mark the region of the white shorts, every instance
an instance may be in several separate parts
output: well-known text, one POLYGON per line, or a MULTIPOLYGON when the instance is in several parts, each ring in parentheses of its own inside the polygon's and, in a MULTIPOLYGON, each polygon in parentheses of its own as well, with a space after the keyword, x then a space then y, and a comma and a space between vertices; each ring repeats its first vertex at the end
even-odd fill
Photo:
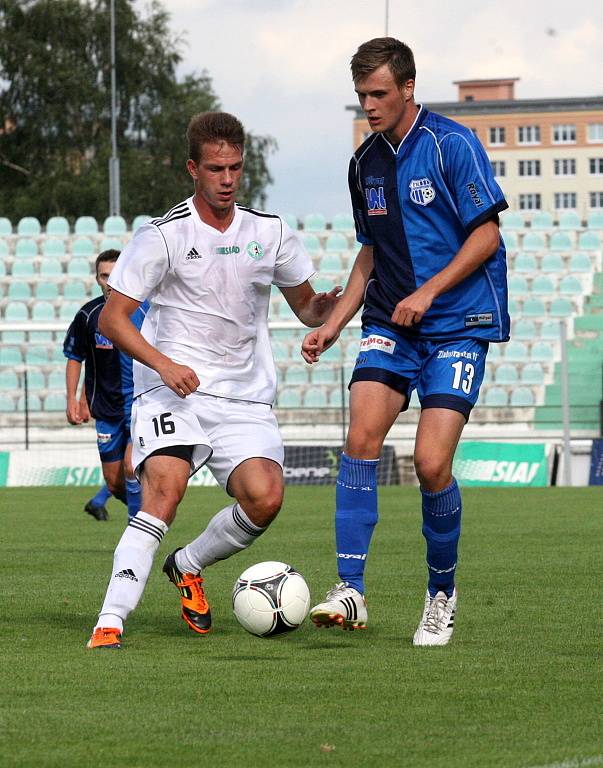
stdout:
POLYGON ((231 472, 246 459, 259 457, 273 460, 282 467, 284 462, 284 450, 281 435, 272 408, 266 404, 228 399, 197 392, 182 399, 166 386, 161 386, 134 399, 132 410, 132 462, 138 478, 144 460, 157 450, 171 446, 194 446, 190 474, 194 474, 206 463, 218 483, 225 489, 231 472))

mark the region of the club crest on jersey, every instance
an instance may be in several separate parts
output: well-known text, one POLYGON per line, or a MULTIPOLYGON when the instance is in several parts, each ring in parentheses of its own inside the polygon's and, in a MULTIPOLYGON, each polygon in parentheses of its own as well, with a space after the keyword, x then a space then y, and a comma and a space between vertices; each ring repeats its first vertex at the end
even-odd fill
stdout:
POLYGON ((263 258, 264 254, 264 250, 261 244, 256 241, 252 241, 247 245, 246 250, 247 254, 254 260, 259 260, 263 258))
POLYGON ((423 178, 421 179, 412 179, 409 185, 411 200, 415 203, 422 206, 426 206, 434 200, 436 195, 435 189, 433 187, 431 180, 427 178, 423 178))
POLYGON ((111 341, 107 338, 103 336, 100 332, 96 331, 95 334, 95 347, 98 349, 113 349, 113 345, 111 341))
POLYGON ((367 212, 369 216, 378 215, 387 215, 387 206, 384 194, 383 186, 370 186, 365 188, 365 193, 367 204, 367 212))

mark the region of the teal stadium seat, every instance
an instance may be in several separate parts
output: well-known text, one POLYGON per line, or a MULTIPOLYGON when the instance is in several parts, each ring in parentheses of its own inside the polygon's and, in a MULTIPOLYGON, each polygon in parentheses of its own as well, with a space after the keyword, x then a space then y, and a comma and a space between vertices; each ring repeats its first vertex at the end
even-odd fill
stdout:
POLYGON ((324 387, 311 386, 306 390, 304 397, 304 407, 309 408, 322 408, 328 406, 328 398, 327 389, 324 387))
POLYGON ((520 302, 517 298, 513 297, 509 297, 508 302, 508 312, 512 319, 513 318, 521 313, 521 306, 520 302))
POLYGON ((41 226, 40 222, 36 217, 28 216, 20 219, 17 226, 17 235, 24 237, 38 237, 41 233, 41 226))
POLYGON ((17 375, 15 371, 9 369, 0 370, 0 390, 4 391, 19 390, 19 380, 17 375))
POLYGON ((283 341, 272 341, 272 349, 274 360, 277 362, 287 362, 290 358, 289 351, 289 347, 287 343, 283 341))
POLYGON ((541 211, 535 213, 531 221, 531 230, 538 230, 547 231, 553 229, 553 218, 551 212, 541 211))
POLYGON ((527 319, 522 319, 514 322, 512 329, 512 337, 515 339, 529 341, 535 338, 536 332, 536 326, 533 320, 527 319))
POLYGON ((66 282, 63 287, 63 298, 69 300, 76 300, 83 303, 88 298, 88 294, 86 289, 86 285, 81 281, 74 280, 66 282))
POLYGON ((310 371, 310 382, 314 385, 333 384, 339 382, 339 368, 331 365, 318 363, 311 366, 310 371))
POLYGON ((542 272, 557 273, 561 272, 563 269, 563 261, 559 253, 554 253, 550 252, 544 254, 541 260, 540 268, 542 272))
POLYGON ((517 211, 508 211, 501 215, 501 223, 504 230, 520 230, 524 228, 524 219, 522 214, 517 211))
MULTIPOLYGON (((336 386, 329 388, 328 393, 328 407, 335 408, 341 408, 343 403, 342 402, 342 394, 341 387, 336 386)), ((344 392, 347 393, 347 388, 344 392)), ((344 396, 345 399, 345 393, 344 396)))
POLYGON ((62 343, 53 345, 50 349, 50 362, 54 364, 64 366, 66 359, 63 353, 62 343))
POLYGON ((94 236, 98 234, 98 224, 95 218, 91 216, 81 216, 75 221, 74 233, 77 235, 94 236))
POLYGON ((560 281, 558 289, 559 294, 569 296, 581 296, 583 293, 582 285, 579 279, 573 275, 565 275, 560 281))
POLYGON ((319 253, 321 250, 320 242, 318 238, 315 234, 309 233, 311 234, 303 234, 303 244, 306 251, 311 255, 319 253))
MULTIPOLYGON (((540 331, 539 335, 542 340, 557 341, 560 339, 560 325, 558 320, 548 319, 543 322, 540 327, 540 331)), ((540 357, 534 358, 534 349, 533 347, 531 357, 534 359, 541 360, 544 359, 540 357)), ((545 360, 550 358, 544 358, 545 360)))
POLYGON ((60 412, 66 410, 66 395, 61 392, 52 392, 47 394, 44 400, 44 406, 43 404, 44 411, 51 412, 60 412))
POLYGON ((497 367, 494 378, 496 384, 511 385, 516 383, 519 378, 516 366, 510 363, 503 363, 497 367))
POLYGON ((327 237, 325 244, 325 251, 346 252, 348 249, 348 242, 346 237, 340 232, 331 232, 327 237))
POLYGON ((528 359, 528 351, 525 343, 521 341, 513 339, 506 343, 504 355, 505 361, 516 362, 522 362, 528 359))
POLYGON ((121 237, 127 234, 127 225, 125 219, 119 215, 112 216, 108 216, 103 223, 103 234, 109 237, 121 237))
POLYGON ((334 216, 331 225, 333 231, 354 232, 355 230, 355 225, 353 216, 349 213, 339 213, 334 216))
POLYGON ((122 249, 123 245, 122 241, 115 237, 103 237, 100 243, 99 248, 99 253, 108 250, 116 250, 120 251, 122 249))
POLYGON ((81 303, 72 301, 64 301, 61 305, 59 311, 59 320, 70 323, 73 319, 81 307, 81 303))
POLYGON ((559 229, 577 230, 581 228, 581 221, 579 215, 574 211, 565 211, 560 214, 559 219, 559 229))
POLYGON ((23 364, 23 358, 20 346, 8 346, 4 345, 0 347, 0 366, 19 366, 23 364))
POLYGON ((26 303, 21 301, 12 301, 6 304, 4 314, 4 318, 7 323, 14 322, 26 322, 29 318, 28 308, 26 303))
POLYGON ((548 362, 554 360, 554 350, 550 343, 544 340, 535 343, 532 347, 531 352, 531 361, 548 362))
POLYGON ((144 214, 140 214, 135 217, 132 223, 132 231, 135 232, 145 223, 153 218, 151 216, 144 214))
POLYGON ((552 251, 570 252, 573 246, 572 241, 567 232, 558 232, 560 231, 552 233, 549 246, 552 251))
POLYGON ((549 275, 538 275, 533 281, 531 287, 531 292, 536 295, 540 295, 551 296, 555 291, 555 286, 553 281, 549 275))
POLYGON ((328 277, 319 277, 311 278, 311 282, 316 293, 326 292, 330 291, 333 287, 333 280, 328 277))
POLYGON ((521 296, 525 295, 529 293, 529 287, 526 278, 521 275, 511 275, 508 279, 508 286, 509 294, 513 296, 521 296))
POLYGON ((593 269, 593 265, 588 254, 581 251, 579 251, 572 254, 570 259, 569 266, 570 272, 583 273, 590 273, 593 269))
POLYGON ((67 269, 67 275, 70 277, 92 277, 92 265, 86 258, 73 258, 68 262, 67 269))
POLYGON ((14 398, 10 395, 6 393, 0 393, 0 412, 7 413, 11 413, 15 411, 15 402, 14 398))
POLYGON ((38 393, 46 388, 46 378, 43 371, 31 368, 27 370, 27 381, 28 391, 31 393, 38 393))
POLYGON ((542 317, 546 315, 546 308, 543 299, 537 296, 530 296, 525 298, 523 302, 522 313, 523 317, 542 317))
POLYGON ((321 272, 339 272, 343 270, 343 263, 340 254, 336 252, 329 253, 325 252, 320 260, 319 271, 321 272))
POLYGON ((65 391, 66 385, 66 379, 64 370, 52 370, 49 375, 48 379, 47 384, 48 389, 62 392, 65 391))
POLYGON ((282 220, 293 230, 296 231, 299 229, 299 223, 297 217, 293 214, 285 214, 281 215, 282 220))
POLYGON ((288 386, 298 386, 308 384, 308 373, 307 366, 300 364, 292 364, 287 367, 284 377, 284 384, 288 386))
POLYGON ((48 301, 40 301, 42 302, 37 302, 33 305, 32 314, 32 322, 54 322, 56 318, 53 304, 48 301))
POLYGON ((543 251, 545 248, 545 244, 544 237, 540 233, 534 232, 527 232, 524 236, 522 246, 523 250, 528 251, 543 251))
POLYGON ((30 344, 27 348, 25 354, 25 364, 31 366, 45 366, 49 364, 48 349, 46 345, 38 344, 34 345, 30 344))
POLYGON ((506 390, 499 386, 489 386, 486 391, 484 401, 484 405, 490 407, 504 407, 508 405, 508 395, 506 390))
POLYGON ((278 394, 277 401, 278 406, 284 408, 296 408, 301 406, 301 392, 299 388, 293 387, 283 387, 278 394))
POLYGON ((544 382, 544 372, 541 363, 537 362, 531 362, 524 365, 521 371, 521 375, 520 379, 522 384, 533 385, 542 385, 544 382))
POLYGON ((63 271, 61 261, 57 258, 52 258, 48 257, 41 261, 39 267, 39 274, 41 278, 58 279, 63 276, 63 271))
POLYGON ((516 273, 532 273, 537 271, 537 264, 535 256, 532 254, 520 252, 515 258, 513 266, 513 271, 516 273))
POLYGON ((514 251, 518 250, 518 240, 516 232, 514 231, 503 230, 501 234, 506 248, 507 252, 514 251))
POLYGON ((7 297, 9 300, 16 301, 25 301, 30 299, 32 295, 31 289, 28 283, 21 281, 12 281, 9 285, 7 297))
POLYGON ((17 241, 15 249, 15 258, 20 259, 32 259, 38 257, 38 247, 36 241, 30 238, 22 238, 17 241))
POLYGON ((58 299, 59 295, 58 284, 54 282, 41 281, 35 284, 35 290, 34 295, 37 300, 48 301, 54 301, 58 299))
POLYGON ((34 261, 31 259, 22 259, 24 260, 14 262, 12 266, 12 279, 34 279, 36 271, 34 261))
POLYGON ((573 313, 573 306, 571 300, 565 297, 556 297, 551 302, 549 309, 549 315, 553 318, 557 317, 560 318, 564 318, 571 317, 573 313))
POLYGON ((530 407, 534 406, 534 395, 531 389, 521 385, 520 387, 514 388, 511 394, 510 403, 511 407, 530 407))
POLYGON ((81 257, 89 259, 95 256, 95 247, 93 241, 88 237, 76 237, 72 242, 71 252, 73 257, 81 257))
POLYGON ((307 214, 304 218, 303 222, 304 230, 309 232, 324 231, 326 228, 326 219, 324 215, 316 213, 312 214, 307 214))
MULTIPOLYGON (((41 400, 39 396, 33 393, 29 393, 28 398, 28 412, 38 412, 42 410, 41 400)), ((16 408, 17 412, 23 412, 26 410, 25 405, 25 396, 23 395, 18 398, 16 408)))
POLYGON ((62 216, 54 216, 47 221, 46 228, 46 235, 51 236, 65 238, 70 235, 70 230, 68 220, 62 216))
POLYGON ((578 238, 578 248, 586 251, 599 250, 601 247, 601 241, 597 233, 592 231, 581 232, 578 238))
POLYGON ((43 243, 42 248, 42 255, 45 257, 58 258, 62 258, 66 256, 66 252, 65 241, 54 237, 46 239, 43 243))
MULTIPOLYGON (((589 230, 595 229, 596 230, 603 230, 603 211, 593 210, 588 214, 587 221, 587 226, 589 230)), ((3 234, 2 230, 0 228, 0 234, 3 234)))
POLYGON ((6 237, 12 235, 12 224, 9 218, 4 217, 0 217, 0 237, 6 237))

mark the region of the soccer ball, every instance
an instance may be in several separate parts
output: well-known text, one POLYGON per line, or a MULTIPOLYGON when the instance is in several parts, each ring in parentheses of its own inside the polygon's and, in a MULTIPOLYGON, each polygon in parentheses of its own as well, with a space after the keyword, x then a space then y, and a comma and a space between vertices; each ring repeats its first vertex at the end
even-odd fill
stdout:
POLYGON ((245 630, 255 635, 265 637, 291 631, 297 628, 305 618, 310 608, 310 595, 308 587, 302 576, 290 565, 276 561, 268 561, 253 565, 244 571, 234 585, 232 598, 234 615, 245 630))

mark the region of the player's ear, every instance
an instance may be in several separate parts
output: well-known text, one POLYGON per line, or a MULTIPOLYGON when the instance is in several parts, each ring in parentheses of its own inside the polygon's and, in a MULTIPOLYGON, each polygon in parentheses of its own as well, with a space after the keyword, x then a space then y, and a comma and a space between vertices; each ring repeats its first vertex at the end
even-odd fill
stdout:
POLYGON ((187 159, 186 166, 188 171, 192 178, 196 180, 198 177, 198 167, 196 163, 191 159, 187 159))
POLYGON ((415 79, 407 79, 400 87, 401 95, 405 101, 411 101, 414 97, 415 79))

